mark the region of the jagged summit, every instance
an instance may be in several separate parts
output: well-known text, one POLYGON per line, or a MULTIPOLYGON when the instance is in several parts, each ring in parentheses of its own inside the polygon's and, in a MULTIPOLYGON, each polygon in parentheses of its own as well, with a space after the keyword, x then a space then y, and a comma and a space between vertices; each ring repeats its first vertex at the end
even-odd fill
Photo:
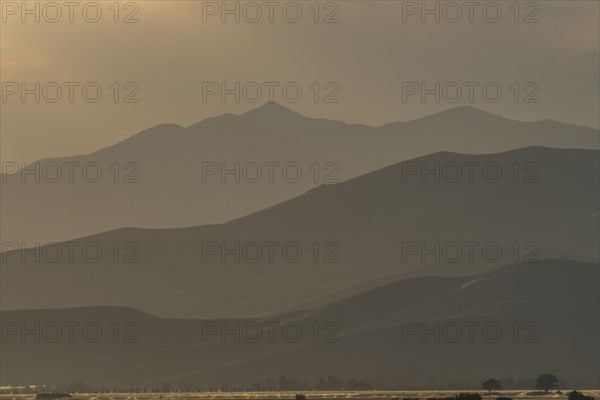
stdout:
POLYGON ((270 112, 279 112, 283 111, 288 112, 292 112, 290 109, 280 104, 275 101, 267 101, 261 106, 256 108, 255 110, 260 109, 270 112))
MULTIPOLYGON (((418 120, 425 118, 448 119, 458 120, 464 118, 475 119, 488 118, 495 119, 503 117, 480 109, 472 106, 462 105, 428 115, 428 116, 415 119, 418 120)), ((252 109, 240 115, 243 116, 251 116, 258 115, 266 117, 289 115, 301 116, 305 118, 310 118, 292 110, 289 108, 275 101, 268 101, 262 105, 252 109)))
POLYGON ((302 115, 278 103, 273 101, 269 101, 260 106, 250 110, 240 115, 243 116, 248 116, 271 117, 279 117, 287 115, 300 116, 302 115))
POLYGON ((448 119, 458 120, 463 119, 503 119, 503 117, 480 109, 475 107, 466 105, 462 105, 445 110, 429 115, 423 118, 448 119))

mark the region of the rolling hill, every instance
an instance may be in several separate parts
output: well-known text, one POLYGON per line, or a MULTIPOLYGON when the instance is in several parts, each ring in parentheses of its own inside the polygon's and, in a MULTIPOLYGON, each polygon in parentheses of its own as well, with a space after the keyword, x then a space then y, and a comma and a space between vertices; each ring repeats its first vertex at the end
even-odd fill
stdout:
POLYGON ((485 378, 492 376, 532 377, 549 370, 565 380, 580 379, 597 388, 599 318, 598 265, 565 260, 546 260, 536 264, 515 264, 473 276, 459 277, 427 277, 401 280, 310 310, 259 319, 224 320, 161 319, 130 308, 116 307, 99 307, 7 311, 0 314, 4 326, 18 327, 16 333, 4 334, 1 358, 4 382, 73 382, 80 380, 93 385, 111 384, 157 387, 167 381, 175 385, 186 382, 201 386, 248 383, 285 374, 289 377, 314 379, 331 374, 376 380, 378 376, 396 376, 396 384, 457 377, 485 378), (33 331, 37 321, 42 340, 35 344, 33 333, 21 340, 22 325, 33 331), (101 336, 92 328, 85 338, 81 332, 85 324, 95 324, 103 329, 101 336), (47 340, 56 336, 51 324, 63 326, 62 337, 53 344, 47 340), (293 324, 302 328, 300 337, 286 328, 293 324), (74 328, 71 343, 65 327, 69 322, 74 328), (262 330, 246 330, 246 326, 262 326, 262 330), (257 332, 263 332, 259 340, 253 341, 257 332), (220 333, 230 330, 223 341, 220 333), (316 337, 315 324, 321 329, 316 337), (239 338, 236 343, 236 322, 239 338), (58 359, 62 368, 55 368, 58 359), (265 326, 275 326, 270 332, 265 326))
MULTIPOLYGON (((187 127, 170 124, 159 125, 138 133, 119 143, 86 155, 41 160, 28 166, 29 173, 5 174, 1 176, 0 206, 2 213, 1 235, 6 242, 23 242, 29 245, 66 240, 124 227, 167 228, 223 223, 269 207, 294 197, 323 184, 339 182, 409 159, 441 151, 472 154, 495 153, 530 146, 565 148, 600 149, 600 134, 597 130, 550 121, 524 122, 514 121, 469 107, 459 107, 412 121, 392 123, 378 127, 346 124, 340 121, 308 118, 275 103, 266 104, 239 116, 229 114, 207 119, 187 127)), ((4 160, 4 173, 20 167, 18 160, 4 160)))
POLYGON ((45 247, 3 253, 0 271, 2 309, 61 308, 102 304, 131 307, 162 317, 195 318, 233 318, 270 315, 320 307, 333 301, 404 278, 424 276, 464 276, 486 271, 516 262, 534 263, 541 259, 558 257, 598 262, 599 243, 598 208, 599 190, 598 151, 531 147, 497 154, 473 155, 437 153, 387 167, 335 185, 325 185, 270 208, 224 224, 172 229, 120 229, 45 247), (470 182, 467 172, 458 182, 422 180, 419 174, 407 176, 406 171, 414 166, 469 165, 498 165, 503 174, 495 183, 487 181, 478 174, 470 182), (535 166, 533 175, 520 174, 515 182, 514 165, 519 171, 532 162, 535 166))

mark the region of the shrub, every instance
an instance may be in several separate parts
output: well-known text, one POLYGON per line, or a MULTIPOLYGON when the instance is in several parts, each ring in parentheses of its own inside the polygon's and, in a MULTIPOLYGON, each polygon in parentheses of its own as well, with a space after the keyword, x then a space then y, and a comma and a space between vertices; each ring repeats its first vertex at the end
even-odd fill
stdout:
POLYGON ((594 400, 594 398, 590 396, 587 396, 582 393, 579 392, 575 390, 571 392, 570 392, 568 396, 568 400, 594 400))

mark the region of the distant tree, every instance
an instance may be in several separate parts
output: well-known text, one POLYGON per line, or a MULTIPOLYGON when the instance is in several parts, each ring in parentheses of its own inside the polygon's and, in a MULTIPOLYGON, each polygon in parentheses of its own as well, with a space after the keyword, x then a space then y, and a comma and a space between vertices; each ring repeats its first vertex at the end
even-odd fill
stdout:
POLYGON ((537 389, 544 390, 546 393, 550 390, 558 387, 559 380, 554 374, 546 373, 541 375, 536 378, 536 384, 535 388, 537 389))
POLYGON ((295 396, 295 400, 306 400, 306 396, 303 394, 296 394, 295 396))
POLYGON ((278 379, 278 389, 281 390, 286 390, 287 388, 287 380, 285 375, 283 374, 281 374, 278 379))
POLYGON ((258 381, 253 383, 249 386, 250 391, 260 392, 261 391, 265 391, 265 389, 263 385, 262 386, 262 382, 258 381))
POLYGON ((162 392, 166 392, 167 393, 171 392, 171 384, 169 381, 165 381, 162 386, 160 391, 162 392))
POLYGON ((349 379, 344 386, 344 389, 347 390, 358 390, 358 380, 355 378, 353 377, 349 379))
POLYGON ((568 400, 594 400, 594 398, 593 397, 584 395, 584 394, 574 390, 575 391, 570 392, 568 396, 568 400))
POLYGON ((319 380, 316 387, 317 390, 327 390, 326 383, 322 376, 319 379, 319 380))
POLYGON ((369 390, 372 388, 371 387, 368 383, 363 380, 359 380, 353 377, 348 380, 344 386, 345 391, 346 390, 356 391, 363 390, 369 390))
POLYGON ((333 375, 330 374, 327 379, 327 384, 329 388, 329 390, 340 390, 342 387, 341 381, 337 376, 333 375))
POLYGON ((276 383, 273 379, 269 378, 267 378, 265 384, 266 387, 268 391, 276 390, 276 383))
POLYGON ((501 384, 503 389, 508 390, 506 389, 510 390, 515 389, 515 382, 513 378, 511 377, 506 377, 501 379, 501 384))
POLYGON ((502 386, 500 381, 492 378, 490 378, 482 383, 482 388, 486 390, 491 393, 492 391, 497 390, 501 390, 502 386))
POLYGON ((340 390, 342 387, 341 381, 337 376, 329 374, 326 380, 321 377, 320 377, 316 387, 317 390, 340 390))

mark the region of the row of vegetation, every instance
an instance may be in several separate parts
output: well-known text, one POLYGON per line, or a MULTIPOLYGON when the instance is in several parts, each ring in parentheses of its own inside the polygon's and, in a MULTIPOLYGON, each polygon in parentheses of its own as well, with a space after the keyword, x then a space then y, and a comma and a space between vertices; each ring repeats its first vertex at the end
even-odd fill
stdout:
MULTIPOLYGON (((549 373, 545 373, 538 376, 536 379, 535 389, 542 390, 546 392, 546 393, 551 390, 559 388, 559 380, 557 376, 549 373)), ((502 388, 502 382, 494 378, 490 378, 482 383, 482 388, 490 392, 504 389, 502 388)))
MULTIPOLYGON (((455 396, 442 398, 437 397, 433 397, 426 400, 482 400, 481 394, 477 393, 461 393, 455 396)), ((583 394, 577 391, 571 391, 568 396, 568 400, 594 400, 594 398, 583 394)), ((496 400, 513 400, 513 398, 502 396, 496 398, 496 400)), ((300 394, 296 396, 296 400, 306 400, 306 396, 300 394)), ((411 398, 405 398, 402 400, 421 400, 423 399, 411 398)), ((392 400, 398 400, 397 398, 392 400)))
MULTIPOLYGON (((535 389, 540 390, 547 394, 550 390, 558 389, 559 385, 559 380, 557 376, 549 373, 545 373, 538 376, 536 380, 535 389)), ((491 378, 482 383, 482 388, 486 390, 490 393, 497 391, 504 390, 501 381, 491 378)), ((587 396, 577 391, 571 391, 568 396, 568 400, 594 400, 593 397, 587 396)), ((497 400, 513 400, 507 397, 498 397, 497 400)), ((459 399, 462 400, 479 400, 477 399, 459 399)))
MULTIPOLYGON (((461 393, 455 396, 442 398, 436 397, 429 398, 426 400, 482 400, 481 394, 477 393, 461 393)), ((584 395, 584 394, 577 391, 571 391, 568 396, 568 400, 594 400, 594 397, 584 395)), ((513 400, 513 398, 502 396, 496 398, 496 400, 513 400)), ((296 395, 296 400, 307 400, 304 395, 300 395, 300 398, 298 398, 299 395, 296 395)), ((405 398, 402 400, 421 400, 423 399, 409 398, 405 398)), ((392 400, 398 400, 397 398, 392 400)))
MULTIPOLYGON (((534 379, 521 379, 516 381, 510 377, 499 379, 491 378, 484 381, 479 380, 461 381, 452 380, 439 382, 432 380, 424 382, 408 382, 401 384, 392 384, 374 380, 358 379, 354 377, 346 378, 341 378, 335 375, 320 378, 316 381, 311 381, 307 379, 299 380, 282 375, 275 379, 269 379, 245 385, 234 385, 204 386, 188 383, 182 383, 174 384, 167 382, 157 387, 150 387, 139 384, 133 384, 126 386, 103 386, 95 387, 79 381, 68 384, 62 383, 51 385, 40 384, 31 386, 14 387, 7 392, 12 393, 60 392, 91 393, 141 393, 200 392, 212 391, 237 392, 290 391, 335 391, 339 390, 354 391, 383 390, 462 390, 475 387, 479 385, 490 394, 502 390, 537 390, 541 392, 529 392, 533 394, 544 394, 559 387, 559 379, 553 374, 545 373, 534 379)), ((577 392, 572 392, 568 400, 591 400, 591 397, 584 396, 577 392)), ((562 382, 561 387, 587 387, 579 383, 562 382)), ((434 400, 457 400, 456 398, 442 399, 437 398, 434 400)), ((499 396, 498 400, 511 400, 499 396)), ((473 400, 465 397, 458 400, 473 400)))

